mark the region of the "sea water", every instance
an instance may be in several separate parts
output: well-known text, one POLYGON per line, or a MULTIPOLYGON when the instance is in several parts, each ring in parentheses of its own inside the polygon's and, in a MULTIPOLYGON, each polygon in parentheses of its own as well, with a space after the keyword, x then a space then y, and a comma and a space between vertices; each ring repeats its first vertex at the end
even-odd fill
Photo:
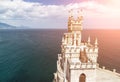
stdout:
MULTIPOLYGON (((0 82, 52 82, 54 76, 53 75, 54 72, 56 72, 56 66, 57 58, 57 54, 61 53, 61 43, 62 37, 64 32, 67 32, 67 30, 53 29, 11 29, 7 29, 5 30, 0 30, 0 82)), ((120 72, 120 30, 84 30, 82 33, 82 41, 86 42, 87 41, 87 37, 91 36, 91 43, 94 45, 95 38, 98 38, 99 53, 98 62, 102 68, 102 66, 106 66, 107 69, 111 70, 115 68, 118 71, 116 72, 120 72)))

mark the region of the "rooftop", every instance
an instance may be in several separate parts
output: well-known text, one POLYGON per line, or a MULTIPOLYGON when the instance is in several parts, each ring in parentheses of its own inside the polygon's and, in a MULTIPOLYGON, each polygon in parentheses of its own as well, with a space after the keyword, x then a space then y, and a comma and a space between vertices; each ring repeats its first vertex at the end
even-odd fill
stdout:
POLYGON ((99 82, 120 82, 120 74, 115 72, 114 70, 113 72, 111 71, 106 69, 98 68, 96 70, 96 76, 97 74, 96 78, 97 76, 96 81, 99 82))

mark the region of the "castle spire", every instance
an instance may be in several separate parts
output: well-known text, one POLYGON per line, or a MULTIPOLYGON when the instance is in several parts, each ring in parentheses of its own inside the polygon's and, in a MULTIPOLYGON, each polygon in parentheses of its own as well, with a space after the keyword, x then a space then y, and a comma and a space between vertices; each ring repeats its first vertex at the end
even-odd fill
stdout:
POLYGON ((94 45, 95 43, 95 47, 99 46, 98 45, 98 39, 96 37, 95 41, 94 45))
POLYGON ((77 11, 78 15, 78 19, 81 20, 83 19, 82 12, 83 12, 82 9, 77 11))
POLYGON ((82 9, 77 11, 78 15, 79 16, 83 15, 82 14, 82 9))
POLYGON ((90 44, 91 38, 90 40, 90 35, 88 38, 88 42, 87 40, 88 44, 90 44))
POLYGON ((64 43, 64 37, 62 37, 62 43, 64 43))
POLYGON ((72 8, 69 12, 69 17, 72 17, 73 16, 73 12, 72 8))

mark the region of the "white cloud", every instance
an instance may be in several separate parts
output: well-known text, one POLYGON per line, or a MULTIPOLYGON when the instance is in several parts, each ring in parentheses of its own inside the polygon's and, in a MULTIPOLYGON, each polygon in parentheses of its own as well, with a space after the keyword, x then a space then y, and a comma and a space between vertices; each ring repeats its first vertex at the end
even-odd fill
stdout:
POLYGON ((5 18, 6 20, 6 18, 10 19, 19 18, 34 18, 43 17, 54 16, 58 16, 62 14, 64 10, 65 7, 61 5, 62 6, 52 5, 43 5, 39 3, 26 2, 22 0, 16 0, 10 1, 12 0, 7 0, 3 1, 4 0, 0 1, 0 14, 3 19, 5 18))
MULTIPOLYGON (((98 24, 100 27, 100 24, 104 26, 106 24, 102 24, 95 21, 102 21, 102 20, 106 21, 113 20, 113 18, 118 21, 119 19, 120 15, 120 11, 118 7, 114 7, 98 3, 98 2, 93 1, 89 1, 78 3, 73 3, 66 5, 44 5, 41 3, 30 2, 26 2, 22 0, 0 0, 0 21, 5 22, 12 23, 10 24, 15 24, 15 22, 19 25, 23 24, 25 25, 34 26, 38 27, 37 26, 43 25, 44 28, 45 26, 42 24, 46 24, 46 26, 47 28, 47 25, 51 27, 56 27, 56 26, 60 27, 67 26, 64 24, 66 24, 65 19, 67 22, 68 10, 73 9, 79 9, 79 8, 83 9, 83 14, 85 18, 85 25, 87 25, 86 27, 88 28, 87 26, 90 25, 94 27, 96 27, 98 24), (55 26, 54 26, 50 24, 53 23, 54 23, 55 26), (63 19, 64 21, 65 23, 63 23, 63 19), (61 20, 62 22, 62 23, 60 22, 61 20), (20 21, 15 21, 18 20, 20 21), (53 22, 56 21, 58 22, 53 22), (90 22, 93 21, 95 22, 90 22), (37 24, 36 22, 37 20, 37 24)), ((114 23, 118 23, 119 22, 114 21, 116 22, 112 22, 114 23)), ((108 25, 109 22, 108 21, 106 25, 108 25)), ((118 25, 120 24, 116 24, 118 25)))

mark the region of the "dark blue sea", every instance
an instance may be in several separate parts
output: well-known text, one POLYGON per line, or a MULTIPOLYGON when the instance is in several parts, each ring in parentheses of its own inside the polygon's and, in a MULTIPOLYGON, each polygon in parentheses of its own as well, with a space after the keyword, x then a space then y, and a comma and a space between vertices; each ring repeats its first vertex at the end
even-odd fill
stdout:
MULTIPOLYGON (((56 72, 56 68, 57 54, 62 53, 60 52, 61 50, 60 46, 61 44, 61 39, 64 32, 67 32, 67 30, 62 30, 56 29, 58 30, 52 29, 15 29, 10 30, 5 29, 7 30, 0 30, 0 82, 52 82, 53 78, 53 73, 56 72)), ((90 36, 91 36, 91 41, 93 44, 96 37, 98 38, 99 48, 99 54, 98 61, 101 67, 105 65, 107 69, 112 70, 114 67, 120 74, 120 30, 84 30, 82 33, 82 37, 83 41, 87 41, 87 37, 90 36)))

